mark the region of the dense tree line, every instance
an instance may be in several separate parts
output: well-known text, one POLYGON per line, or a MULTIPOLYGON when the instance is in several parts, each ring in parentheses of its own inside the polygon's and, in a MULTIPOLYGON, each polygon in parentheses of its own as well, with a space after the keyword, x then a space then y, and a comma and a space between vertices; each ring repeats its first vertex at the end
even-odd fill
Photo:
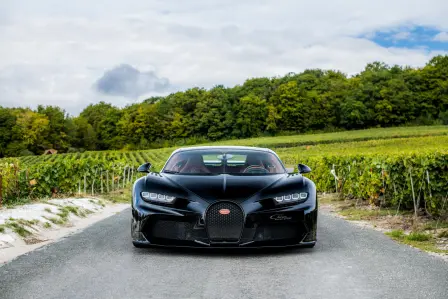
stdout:
POLYGON ((103 102, 89 105, 76 117, 69 116, 62 108, 51 106, 39 106, 34 110, 27 108, 0 108, 0 157, 9 156, 40 154, 47 148, 54 148, 62 152, 90 150, 152 148, 178 144, 194 144, 202 141, 284 134, 292 132, 298 133, 406 125, 411 124, 448 124, 448 56, 438 56, 433 58, 422 68, 391 66, 379 62, 369 63, 361 73, 350 77, 338 71, 314 69, 297 74, 291 73, 282 77, 249 79, 243 84, 231 88, 217 86, 209 90, 197 88, 171 94, 165 97, 152 97, 140 103, 121 108, 103 102))

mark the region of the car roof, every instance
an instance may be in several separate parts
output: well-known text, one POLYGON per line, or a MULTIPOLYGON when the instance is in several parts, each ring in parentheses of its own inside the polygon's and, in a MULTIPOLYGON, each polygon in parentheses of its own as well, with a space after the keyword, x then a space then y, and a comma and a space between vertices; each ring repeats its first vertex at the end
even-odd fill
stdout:
POLYGON ((194 150, 244 150, 251 150, 267 152, 275 154, 275 152, 267 148, 256 147, 244 146, 195 146, 193 147, 186 147, 180 148, 174 151, 173 154, 179 152, 194 150))

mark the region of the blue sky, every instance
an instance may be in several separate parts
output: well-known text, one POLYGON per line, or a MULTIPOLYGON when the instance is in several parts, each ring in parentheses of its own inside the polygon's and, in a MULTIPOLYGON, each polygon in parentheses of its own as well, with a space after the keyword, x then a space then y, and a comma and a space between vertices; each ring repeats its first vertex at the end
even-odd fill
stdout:
POLYGON ((437 50, 444 51, 448 51, 448 34, 435 28, 419 26, 408 28, 404 27, 400 28, 395 28, 385 31, 378 31, 371 34, 363 35, 367 38, 379 45, 387 48, 392 47, 412 49, 417 48, 423 48, 432 51, 437 50))
POLYGON ((248 78, 264 76, 281 76, 291 72, 297 73, 310 68, 336 69, 350 75, 360 72, 369 62, 378 61, 391 65, 423 66, 435 55, 448 54, 448 0, 442 0, 187 0, 81 0, 71 1, 49 0, 0 0, 0 106, 13 106, 35 107, 39 104, 61 106, 69 113, 76 114, 89 104, 104 101, 121 106, 141 101, 150 96, 162 95, 196 86, 208 88, 218 84, 229 86, 242 83, 248 78))

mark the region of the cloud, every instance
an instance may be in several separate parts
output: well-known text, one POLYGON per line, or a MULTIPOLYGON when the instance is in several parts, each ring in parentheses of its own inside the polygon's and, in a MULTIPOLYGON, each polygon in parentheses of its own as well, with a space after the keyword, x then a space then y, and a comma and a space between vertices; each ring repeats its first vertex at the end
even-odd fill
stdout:
POLYGON ((442 48, 402 46, 406 33, 397 32, 396 28, 414 34, 412 28, 416 26, 435 28, 439 31, 448 32, 448 2, 444 0, 389 0, 368 1, 350 0, 337 2, 329 0, 278 0, 274 1, 200 0, 181 1, 109 0, 105 10, 101 1, 79 0, 62 4, 57 0, 10 0, 0 2, 0 18, 8 16, 0 26, 0 105, 18 105, 34 107, 38 104, 57 104, 75 114, 88 104, 104 100, 120 106, 154 95, 162 95, 177 89, 184 89, 194 86, 211 87, 217 84, 231 85, 240 84, 248 77, 284 75, 289 72, 300 72, 307 68, 325 68, 338 69, 351 74, 361 71, 367 63, 377 60, 390 64, 423 65, 434 55, 448 52, 442 48), (386 46, 370 39, 377 32, 389 32, 396 35, 397 42, 386 46), (113 68, 120 63, 124 65, 113 68))
POLYGON ((393 35, 392 34, 392 39, 397 40, 403 40, 410 39, 411 37, 411 32, 399 32, 397 33, 393 35))
POLYGON ((448 42, 448 32, 442 32, 438 33, 438 34, 434 36, 433 40, 435 41, 444 42, 448 42))
POLYGON ((158 92, 163 92, 169 90, 171 86, 168 79, 164 78, 158 78, 156 74, 152 71, 145 72, 141 72, 131 66, 126 64, 122 64, 110 70, 106 71, 102 77, 96 82, 94 87, 97 91, 106 95, 130 97, 131 98, 135 98, 153 91, 158 92))

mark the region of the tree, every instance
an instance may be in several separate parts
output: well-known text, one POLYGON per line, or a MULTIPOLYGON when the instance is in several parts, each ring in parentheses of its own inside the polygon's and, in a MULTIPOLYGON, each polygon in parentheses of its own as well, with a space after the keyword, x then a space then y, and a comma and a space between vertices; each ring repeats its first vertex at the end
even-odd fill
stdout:
POLYGON ((239 103, 237 105, 236 111, 238 111, 237 115, 234 135, 237 135, 243 137, 248 137, 259 136, 264 132, 265 128, 265 121, 267 117, 267 107, 266 100, 261 99, 257 96, 251 94, 240 99, 239 103))
POLYGON ((76 135, 74 143, 75 147, 89 150, 95 150, 97 145, 97 138, 96 133, 92 125, 84 117, 80 116, 74 119, 74 123, 76 130, 76 135))
POLYGON ((56 106, 45 106, 39 105, 37 109, 38 113, 47 117, 48 121, 48 131, 45 137, 46 142, 50 148, 54 148, 59 150, 63 149, 68 149, 69 145, 67 133, 65 117, 65 111, 60 108, 56 106))
POLYGON ((57 148, 59 152, 76 151, 82 148, 92 150, 149 148, 173 145, 193 144, 201 141, 251 137, 264 134, 275 135, 284 132, 308 132, 339 129, 360 129, 379 126, 383 127, 407 124, 424 125, 448 122, 448 55, 434 56, 422 69, 396 65, 390 66, 382 62, 369 63, 360 73, 350 77, 336 70, 308 69, 298 73, 289 73, 284 76, 252 78, 246 80, 243 84, 232 87, 217 85, 210 89, 192 88, 164 96, 153 97, 120 109, 105 101, 89 105, 76 117, 67 116, 64 110, 56 106, 38 106, 36 110, 20 108, 0 108, 0 157, 42 152, 47 147, 57 148))
POLYGON ((0 157, 4 157, 6 154, 6 150, 7 146, 11 143, 13 139, 12 140, 13 135, 12 130, 16 122, 16 118, 11 109, 7 109, 0 106, 0 157))
POLYGON ((49 142, 45 139, 49 131, 49 121, 46 116, 33 111, 30 109, 20 109, 15 111, 16 123, 12 130, 15 141, 20 141, 24 146, 26 148, 34 153, 38 153, 42 151, 46 148, 48 148, 49 142))

